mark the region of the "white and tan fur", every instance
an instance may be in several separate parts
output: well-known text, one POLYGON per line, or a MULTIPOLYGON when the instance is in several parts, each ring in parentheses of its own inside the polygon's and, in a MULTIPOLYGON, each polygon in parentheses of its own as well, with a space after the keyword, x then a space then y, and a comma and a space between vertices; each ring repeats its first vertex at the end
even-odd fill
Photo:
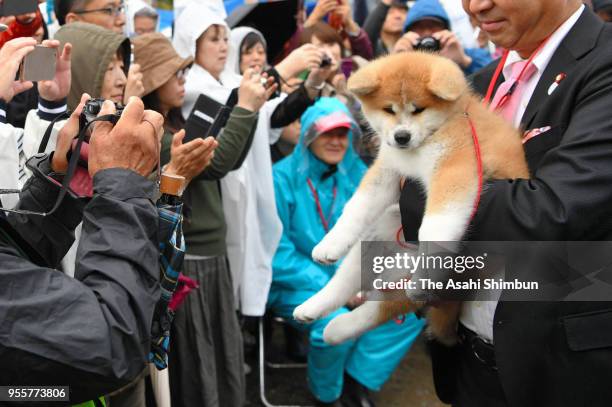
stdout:
MULTIPOLYGON (((472 134, 466 112, 474 123, 480 144, 484 179, 528 178, 528 170, 519 133, 497 115, 489 111, 471 91, 461 71, 452 61, 430 54, 413 52, 394 55, 376 60, 350 77, 348 88, 361 100, 366 117, 381 139, 381 148, 376 161, 366 174, 355 194, 346 205, 342 215, 334 227, 314 249, 312 255, 316 261, 327 264, 333 263, 346 256, 333 278, 320 292, 295 309, 294 316, 297 321, 311 322, 324 316, 347 303, 360 290, 360 240, 392 241, 401 222, 399 214, 400 179, 412 178, 421 182, 427 194, 424 218, 418 233, 419 241, 453 242, 461 240, 467 229, 478 189, 477 165, 472 134), (400 146, 397 136, 410 135, 409 143, 400 146)), ((406 299, 397 302, 397 293, 385 293, 386 301, 367 301, 359 307, 332 320, 324 332, 324 341, 334 344, 356 337, 398 315, 418 309, 424 304, 406 299)), ((456 323, 460 308, 459 302, 444 302, 427 311, 430 333, 449 346, 456 341, 456 323)))

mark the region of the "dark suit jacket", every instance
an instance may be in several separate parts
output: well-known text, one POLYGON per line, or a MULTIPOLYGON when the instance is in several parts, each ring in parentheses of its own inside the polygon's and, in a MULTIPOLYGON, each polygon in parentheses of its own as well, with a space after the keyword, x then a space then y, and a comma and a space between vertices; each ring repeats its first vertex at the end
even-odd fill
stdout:
MULTIPOLYGON (((466 240, 553 241, 612 240, 612 24, 605 25, 587 8, 558 48, 540 80, 522 119, 523 128, 530 129, 552 126, 551 130, 525 143, 525 150, 531 174, 531 180, 499 180, 488 182, 466 240), (554 92, 548 96, 548 89, 560 72, 567 75, 554 92)), ((612 406, 612 302, 503 302, 503 297, 496 310, 493 327, 496 356, 501 383, 510 406, 516 407, 571 406, 612 406)), ((414 181, 406 184, 401 197, 402 220, 407 240, 416 240, 423 213, 422 190, 414 181)), ((443 357, 433 357, 437 392, 443 401, 451 402, 453 398, 452 355, 450 351, 443 357)), ((494 63, 476 74, 473 80, 473 87, 481 93, 485 92, 498 63, 494 63)))

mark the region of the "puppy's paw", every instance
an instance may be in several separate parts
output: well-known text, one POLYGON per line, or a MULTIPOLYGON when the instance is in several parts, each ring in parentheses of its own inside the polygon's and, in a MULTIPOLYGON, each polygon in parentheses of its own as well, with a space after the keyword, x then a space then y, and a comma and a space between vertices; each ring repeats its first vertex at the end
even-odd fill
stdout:
POLYGON ((312 259, 319 263, 327 265, 335 263, 345 255, 348 251, 350 247, 349 245, 343 242, 339 241, 334 241, 330 239, 325 239, 315 247, 312 252, 312 259))
POLYGON ((320 309, 319 311, 317 304, 310 300, 306 302, 295 308, 293 313, 293 317, 297 322, 308 324, 313 322, 322 317, 322 313, 320 309))

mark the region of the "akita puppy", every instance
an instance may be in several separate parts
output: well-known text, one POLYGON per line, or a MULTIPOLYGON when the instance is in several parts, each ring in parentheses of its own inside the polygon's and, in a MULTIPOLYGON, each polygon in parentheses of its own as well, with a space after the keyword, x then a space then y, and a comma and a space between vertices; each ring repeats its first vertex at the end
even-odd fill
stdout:
MULTIPOLYGON (((529 173, 519 132, 498 115, 490 111, 472 92, 462 72, 454 62, 433 54, 410 52, 381 58, 361 69, 350 78, 347 88, 362 101, 364 114, 381 139, 379 155, 333 228, 313 250, 312 256, 318 263, 331 264, 348 255, 329 283, 317 294, 294 310, 294 319, 303 322, 311 322, 346 304, 360 289, 360 240, 394 240, 400 221, 398 205, 400 194, 399 186, 401 178, 412 178, 421 182, 427 194, 424 218, 418 233, 419 241, 452 242, 461 240, 467 229, 477 198, 479 186, 476 153, 470 121, 474 124, 481 151, 483 179, 528 178, 529 173)), ((357 336, 401 314, 413 311, 424 304, 404 297, 401 301, 367 301, 358 308, 331 321, 324 333, 325 342, 335 344, 357 336)), ((460 308, 460 302, 444 302, 427 310, 430 334, 449 345, 456 343, 456 323, 460 308)), ((384 293, 386 299, 397 298, 397 293, 384 293)))

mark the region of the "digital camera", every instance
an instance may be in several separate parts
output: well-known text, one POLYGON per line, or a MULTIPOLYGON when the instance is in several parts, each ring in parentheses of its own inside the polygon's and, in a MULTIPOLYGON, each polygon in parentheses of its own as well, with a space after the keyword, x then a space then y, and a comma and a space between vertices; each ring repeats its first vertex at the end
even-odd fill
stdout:
POLYGON ((433 52, 437 52, 441 50, 441 45, 440 41, 433 37, 428 36, 426 37, 421 37, 418 41, 416 45, 414 46, 414 50, 421 51, 433 52))
MULTIPOLYGON (((96 118, 99 114, 102 108, 103 102, 104 104, 104 99, 90 99, 85 105, 81 113, 79 121, 79 132, 84 130, 88 124, 96 118)), ((115 103, 115 113, 110 116, 106 121, 111 122, 114 126, 120 118, 125 106, 115 103)))
POLYGON ((332 61, 330 57, 326 55, 325 56, 324 55, 320 64, 320 67, 323 68, 328 67, 328 66, 332 65, 332 61))

